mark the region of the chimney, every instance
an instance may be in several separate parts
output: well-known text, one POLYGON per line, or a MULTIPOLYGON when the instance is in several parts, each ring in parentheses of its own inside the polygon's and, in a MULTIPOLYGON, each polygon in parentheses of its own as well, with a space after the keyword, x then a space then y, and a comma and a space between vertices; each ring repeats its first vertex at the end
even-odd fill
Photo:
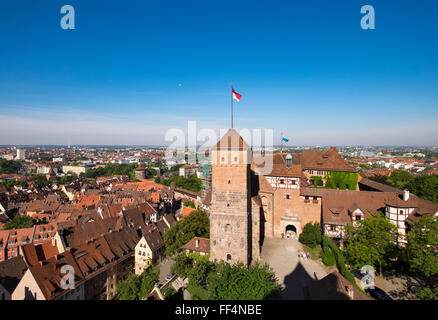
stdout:
POLYGON ((404 201, 408 201, 409 199, 410 193, 408 189, 404 189, 403 194, 403 199, 404 201))
POLYGON ((195 244, 196 248, 200 247, 199 246, 199 239, 196 239, 195 244))
POLYGON ((353 286, 350 284, 345 287, 348 295, 351 299, 352 300, 354 299, 354 295, 353 286))

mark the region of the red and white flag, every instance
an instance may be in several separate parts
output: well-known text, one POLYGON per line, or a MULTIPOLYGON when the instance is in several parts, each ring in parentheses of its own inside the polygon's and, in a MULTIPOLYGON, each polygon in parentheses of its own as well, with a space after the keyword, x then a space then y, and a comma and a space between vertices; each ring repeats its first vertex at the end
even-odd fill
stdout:
POLYGON ((238 93, 232 88, 232 95, 233 99, 237 101, 238 103, 239 101, 242 97, 242 95, 238 93))

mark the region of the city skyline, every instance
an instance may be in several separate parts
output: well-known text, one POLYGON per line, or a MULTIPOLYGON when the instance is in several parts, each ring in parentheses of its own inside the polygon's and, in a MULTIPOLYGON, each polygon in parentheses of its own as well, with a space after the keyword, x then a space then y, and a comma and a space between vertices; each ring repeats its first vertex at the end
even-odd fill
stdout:
POLYGON ((0 4, 0 34, 5 48, 0 53, 0 145, 164 145, 165 130, 173 128, 187 129, 187 121, 196 120, 199 128, 226 129, 230 124, 229 116, 231 85, 244 97, 235 105, 235 128, 273 129, 277 140, 283 132, 293 146, 320 145, 358 145, 429 146, 438 145, 438 115, 437 46, 433 39, 437 30, 433 14, 438 7, 437 2, 425 1, 419 6, 413 1, 389 1, 373 4, 376 12, 376 30, 362 30, 360 26, 362 2, 356 1, 337 1, 336 6, 322 1, 300 4, 276 1, 270 7, 252 2, 206 4, 199 1, 159 3, 129 1, 123 6, 110 0, 103 6, 79 0, 74 2, 76 30, 62 30, 59 24, 61 18, 60 9, 65 3, 60 1, 38 4, 27 1, 0 4))

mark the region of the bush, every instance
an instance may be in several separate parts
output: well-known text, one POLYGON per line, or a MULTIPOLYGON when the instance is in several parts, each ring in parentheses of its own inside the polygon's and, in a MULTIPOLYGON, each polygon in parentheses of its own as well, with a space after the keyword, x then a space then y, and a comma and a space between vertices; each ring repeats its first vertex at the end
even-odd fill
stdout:
POLYGON ((322 231, 321 227, 318 222, 313 224, 311 223, 307 223, 304 227, 302 232, 299 237, 299 241, 303 244, 309 246, 310 248, 314 248, 319 244, 320 244, 322 240, 321 229, 322 231))
MULTIPOLYGON (((330 238, 323 234, 322 239, 323 252, 328 251, 330 251, 334 257, 335 262, 338 270, 341 275, 345 278, 353 285, 357 288, 358 288, 353 275, 347 268, 345 264, 346 260, 342 252, 330 238)), ((330 260, 327 262, 331 262, 329 257, 325 258, 330 260)), ((323 261, 325 264, 324 260, 323 261)))
POLYGON ((333 253, 330 248, 325 247, 322 252, 321 257, 322 257, 322 261, 325 265, 330 266, 331 266, 335 265, 336 261, 335 262, 335 257, 333 253))

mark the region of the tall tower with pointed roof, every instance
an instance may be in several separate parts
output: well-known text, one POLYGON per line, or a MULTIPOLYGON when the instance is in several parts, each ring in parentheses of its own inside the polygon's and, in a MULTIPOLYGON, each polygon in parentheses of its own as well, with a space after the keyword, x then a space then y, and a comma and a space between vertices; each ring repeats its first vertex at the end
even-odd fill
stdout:
POLYGON ((210 221, 210 244, 211 260, 222 260, 230 263, 234 263, 240 261, 246 264, 250 263, 252 255, 252 245, 251 191, 251 149, 235 129, 229 129, 226 133, 211 150, 212 164, 212 199, 210 221))

